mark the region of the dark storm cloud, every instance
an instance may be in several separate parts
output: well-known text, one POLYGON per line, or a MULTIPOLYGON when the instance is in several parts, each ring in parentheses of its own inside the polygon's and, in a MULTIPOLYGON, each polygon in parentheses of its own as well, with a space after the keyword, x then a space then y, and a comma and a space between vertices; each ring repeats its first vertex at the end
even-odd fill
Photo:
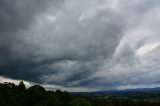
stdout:
MULTIPOLYGON (((42 1, 44 0, 31 0, 33 1, 17 0, 14 1, 10 0, 1 0, 0 3, 0 24, 1 22, 0 29, 0 71, 1 75, 3 75, 9 77, 21 79, 33 79, 34 77, 34 73, 30 72, 33 70, 31 69, 35 67, 39 64, 36 64, 28 59, 26 60, 19 59, 19 60, 15 58, 13 53, 12 55, 12 48, 14 44, 19 43, 21 38, 18 36, 16 32, 20 30, 24 30, 29 28, 32 22, 36 19, 37 15, 42 13, 46 11, 49 4, 49 3, 55 6, 55 10, 59 4, 59 7, 62 1, 60 0, 59 1, 53 0, 55 1, 48 0, 42 1)), ((25 48, 26 47, 22 48, 25 49, 25 48)))
MULTIPOLYGON (((3 32, 17 31, 18 29, 27 28, 34 19, 36 15, 46 10, 46 8, 48 5, 48 3, 51 3, 51 0, 45 0, 47 1, 41 0, 34 0, 30 1, 20 0, 11 1, 13 0, 1 0, 0 3, 0 20, 1 22, 0 31, 3 32)), ((60 0, 59 1, 53 0, 52 3, 54 6, 60 5, 59 4, 60 0), (55 3, 56 5, 54 5, 55 3)))
POLYGON ((95 0, 68 0, 64 1, 56 0, 34 0, 30 1, 18 0, 13 1, 7 0, 1 0, 0 5, 0 75, 6 77, 17 79, 21 79, 45 85, 49 87, 72 88, 88 90, 91 88, 100 89, 109 89, 124 88, 132 86, 139 86, 141 87, 145 85, 158 84, 159 70, 158 72, 159 64, 158 66, 159 60, 159 42, 160 38, 158 36, 159 32, 157 29, 160 25, 158 24, 159 20, 159 6, 160 2, 155 0, 135 0, 131 1, 127 0, 118 0, 114 1, 110 0, 101 0, 103 1, 95 0), (147 73, 147 76, 143 76, 147 73), (145 80, 142 82, 139 80, 145 80))

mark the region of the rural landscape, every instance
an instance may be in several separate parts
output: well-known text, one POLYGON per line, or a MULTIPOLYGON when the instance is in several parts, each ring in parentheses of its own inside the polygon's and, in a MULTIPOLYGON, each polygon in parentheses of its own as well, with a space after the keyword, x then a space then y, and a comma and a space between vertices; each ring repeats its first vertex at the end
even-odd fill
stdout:
POLYGON ((9 83, 5 82, 0 84, 0 106, 160 106, 160 88, 149 90, 130 90, 120 91, 92 92, 74 92, 74 93, 63 91, 58 90, 54 91, 50 91, 44 90, 46 89, 41 86, 38 85, 34 85, 28 88, 26 88, 22 80, 19 84, 20 85, 16 85, 13 83, 9 83))

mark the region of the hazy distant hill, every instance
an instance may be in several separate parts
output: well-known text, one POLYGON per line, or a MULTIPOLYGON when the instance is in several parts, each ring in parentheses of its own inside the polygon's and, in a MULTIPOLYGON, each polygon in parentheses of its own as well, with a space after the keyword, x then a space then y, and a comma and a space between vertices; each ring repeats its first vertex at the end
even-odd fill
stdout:
POLYGON ((100 91, 97 92, 159 92, 160 91, 160 87, 156 87, 154 88, 141 88, 133 89, 119 90, 107 90, 105 91, 106 90, 100 91))
POLYGON ((133 89, 119 90, 105 90, 93 92, 72 92, 72 94, 75 94, 87 96, 98 96, 106 94, 113 94, 126 93, 131 92, 129 93, 138 92, 160 92, 160 87, 155 87, 157 88, 141 88, 133 89))

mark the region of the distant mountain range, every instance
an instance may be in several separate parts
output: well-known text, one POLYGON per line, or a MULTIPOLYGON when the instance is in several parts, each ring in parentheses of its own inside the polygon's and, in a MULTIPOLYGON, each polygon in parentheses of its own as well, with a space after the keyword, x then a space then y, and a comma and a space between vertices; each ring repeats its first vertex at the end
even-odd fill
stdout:
POLYGON ((114 94, 125 93, 140 92, 160 92, 160 87, 155 87, 157 88, 142 88, 132 89, 118 90, 106 90, 91 92, 70 92, 73 94, 79 95, 90 96, 94 96, 108 94, 114 94))
POLYGON ((112 92, 160 92, 160 87, 157 87, 153 88, 140 88, 132 89, 118 90, 109 90, 97 91, 98 92, 109 92, 107 93, 112 92))

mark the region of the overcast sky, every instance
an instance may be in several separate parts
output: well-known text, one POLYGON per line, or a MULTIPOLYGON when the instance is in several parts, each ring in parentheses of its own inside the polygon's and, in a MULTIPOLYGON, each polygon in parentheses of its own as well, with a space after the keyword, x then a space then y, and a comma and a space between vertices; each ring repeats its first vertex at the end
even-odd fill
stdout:
POLYGON ((20 80, 24 80, 27 85, 39 84, 49 89, 61 89, 71 91, 93 91, 98 90, 119 89, 160 87, 160 10, 160 0, 0 0, 0 82, 11 81, 16 83, 20 80))

